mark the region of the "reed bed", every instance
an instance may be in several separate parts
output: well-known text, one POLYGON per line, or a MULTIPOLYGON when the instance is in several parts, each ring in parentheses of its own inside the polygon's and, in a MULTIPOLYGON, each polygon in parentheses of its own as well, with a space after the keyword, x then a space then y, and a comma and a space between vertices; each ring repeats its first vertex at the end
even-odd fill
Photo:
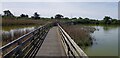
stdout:
POLYGON ((91 46, 93 43, 93 39, 90 34, 95 31, 95 28, 86 26, 78 25, 62 25, 64 30, 69 34, 72 38, 81 48, 85 48, 87 46, 91 46))
POLYGON ((18 20, 6 19, 2 19, 2 26, 6 26, 15 25, 43 25, 49 22, 52 22, 49 20, 34 20, 28 19, 18 20))

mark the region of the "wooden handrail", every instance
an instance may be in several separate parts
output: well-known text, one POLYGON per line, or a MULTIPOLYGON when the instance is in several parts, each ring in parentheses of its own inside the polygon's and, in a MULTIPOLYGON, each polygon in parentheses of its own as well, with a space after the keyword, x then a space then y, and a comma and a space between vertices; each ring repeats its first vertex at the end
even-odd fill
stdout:
POLYGON ((53 24, 52 23, 48 23, 50 24, 47 24, 32 31, 26 34, 11 42, 1 47, 0 48, 1 51, 0 52, 2 54, 2 58, 14 57, 12 58, 16 57, 15 58, 19 57, 23 57, 32 58, 29 56, 33 56, 34 57, 37 52, 36 52, 40 47, 41 46, 44 39, 48 32, 52 25, 53 27, 53 24), (10 49, 11 47, 15 46, 14 48, 10 49), (5 52, 6 51, 8 52, 5 52))
POLYGON ((60 25, 61 24, 57 24, 59 28, 60 33, 62 38, 62 42, 67 55, 67 56, 71 56, 75 58, 88 58, 88 57, 83 51, 72 39, 65 31, 60 25))

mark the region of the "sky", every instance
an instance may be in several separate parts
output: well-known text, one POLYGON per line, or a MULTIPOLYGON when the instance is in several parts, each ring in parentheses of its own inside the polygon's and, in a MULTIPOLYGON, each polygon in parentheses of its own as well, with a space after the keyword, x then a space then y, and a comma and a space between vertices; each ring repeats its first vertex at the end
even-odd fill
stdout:
POLYGON ((0 0, 3 2, 118 2, 120 0, 0 0))
MULTIPOLYGON (((19 16, 21 14, 29 14, 27 15, 32 16, 34 12, 38 12, 36 13, 40 14, 41 17, 51 17, 56 15, 57 14, 62 14, 63 16, 71 18, 72 17, 79 17, 95 19, 99 19, 99 20, 103 19, 104 16, 109 16, 113 18, 116 18, 117 20, 118 16, 118 3, 116 2, 117 0, 113 2, 111 2, 112 0, 109 2, 10 2, 6 0, 8 2, 5 2, 5 0, 4 1, 3 3, 2 1, 2 11, 6 10, 10 10, 14 15, 19 16)), ((3 12, 0 12, 1 13, 3 14, 3 12)))

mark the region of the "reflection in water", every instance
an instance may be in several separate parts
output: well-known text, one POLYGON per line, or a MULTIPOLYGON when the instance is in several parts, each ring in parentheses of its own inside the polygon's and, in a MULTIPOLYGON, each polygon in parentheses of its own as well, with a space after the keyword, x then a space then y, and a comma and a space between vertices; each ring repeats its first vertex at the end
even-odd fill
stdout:
POLYGON ((35 27, 29 27, 25 28, 21 28, 17 29, 12 29, 9 31, 2 30, 2 45, 4 45, 14 40, 27 33, 35 29, 35 27))
POLYGON ((104 25, 100 27, 103 27, 104 32, 105 31, 109 31, 115 29, 119 27, 118 25, 104 25))

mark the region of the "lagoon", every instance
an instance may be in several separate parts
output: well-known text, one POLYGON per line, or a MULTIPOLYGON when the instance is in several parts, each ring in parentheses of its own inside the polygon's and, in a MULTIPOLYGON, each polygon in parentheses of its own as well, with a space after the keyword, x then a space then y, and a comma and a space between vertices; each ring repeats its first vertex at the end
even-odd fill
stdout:
POLYGON ((93 45, 89 46, 84 49, 85 53, 89 56, 118 56, 118 32, 120 27, 118 26, 111 26, 107 25, 109 26, 93 26, 91 27, 95 27, 97 30, 93 33, 90 35, 94 38, 93 43, 93 45))

